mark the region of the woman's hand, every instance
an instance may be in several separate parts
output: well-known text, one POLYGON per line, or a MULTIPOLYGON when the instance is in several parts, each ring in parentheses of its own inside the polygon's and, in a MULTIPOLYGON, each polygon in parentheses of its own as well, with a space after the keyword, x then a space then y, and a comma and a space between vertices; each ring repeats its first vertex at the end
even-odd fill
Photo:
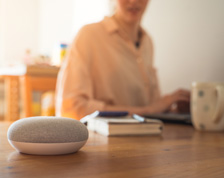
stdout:
POLYGON ((152 104, 143 108, 142 109, 141 114, 148 113, 159 113, 163 112, 170 111, 172 107, 172 105, 176 105, 176 107, 178 103, 189 103, 190 101, 190 91, 182 89, 180 89, 170 94, 163 97, 159 100, 152 104))
POLYGON ((179 90, 175 92, 174 91, 174 95, 178 95, 176 96, 176 100, 171 106, 168 110, 168 112, 181 113, 189 113, 190 111, 190 92, 187 90, 179 90))
POLYGON ((104 111, 127 111, 131 114, 137 114, 142 115, 152 113, 159 113, 163 112, 170 111, 171 106, 176 103, 181 102, 189 102, 190 100, 190 92, 187 90, 180 89, 170 94, 163 97, 159 100, 155 102, 150 105, 143 107, 127 106, 123 106, 105 105, 104 107, 104 111))

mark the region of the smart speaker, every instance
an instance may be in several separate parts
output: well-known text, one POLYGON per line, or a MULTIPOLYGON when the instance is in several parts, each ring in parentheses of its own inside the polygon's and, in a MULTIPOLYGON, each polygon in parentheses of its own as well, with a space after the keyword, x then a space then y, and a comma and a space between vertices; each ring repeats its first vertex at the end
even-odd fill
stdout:
POLYGON ((42 116, 40 117, 34 117, 24 118, 16 121, 9 127, 7 135, 9 143, 17 150, 22 153, 28 154, 41 155, 52 155, 67 154, 71 153, 76 152, 85 144, 88 138, 88 131, 85 125, 79 121, 72 119, 68 118, 56 117, 51 117, 47 116, 47 117, 42 116))

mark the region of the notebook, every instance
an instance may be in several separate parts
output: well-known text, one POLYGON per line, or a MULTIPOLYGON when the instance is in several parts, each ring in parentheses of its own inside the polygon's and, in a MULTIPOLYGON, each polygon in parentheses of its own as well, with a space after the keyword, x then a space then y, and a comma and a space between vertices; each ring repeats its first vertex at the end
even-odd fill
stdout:
POLYGON ((150 118, 159 119, 165 122, 179 123, 186 124, 192 124, 191 118, 191 114, 189 113, 159 113, 157 114, 144 114, 143 116, 147 118, 150 118))
POLYGON ((163 124, 160 120, 152 119, 148 119, 144 122, 140 122, 128 116, 129 117, 118 118, 114 118, 98 117, 88 120, 87 124, 87 128, 90 130, 106 136, 119 136, 138 135, 160 135, 162 132, 163 128, 163 124))
POLYGON ((85 117, 80 120, 83 123, 87 123, 87 128, 90 130, 106 136, 117 136, 138 135, 159 135, 162 133, 163 127, 163 122, 159 120, 155 119, 145 119, 145 118, 135 114, 131 115, 128 114, 128 112, 114 111, 110 112, 106 111, 97 111, 85 117))

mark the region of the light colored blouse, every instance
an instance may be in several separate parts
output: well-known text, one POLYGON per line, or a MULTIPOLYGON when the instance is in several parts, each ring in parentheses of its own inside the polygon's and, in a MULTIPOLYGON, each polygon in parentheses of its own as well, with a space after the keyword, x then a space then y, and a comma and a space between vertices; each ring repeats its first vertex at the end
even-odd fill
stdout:
POLYGON ((60 70, 58 77, 56 93, 56 114, 59 116, 72 117, 70 118, 80 119, 86 115, 98 110, 104 110, 105 105, 128 106, 145 106, 150 104, 157 100, 160 96, 159 88, 156 73, 156 71, 153 66, 153 46, 150 37, 141 29, 142 34, 139 48, 137 48, 122 29, 121 30, 115 20, 111 17, 105 17, 104 20, 98 23, 87 25, 81 29, 71 46, 69 53, 60 70))

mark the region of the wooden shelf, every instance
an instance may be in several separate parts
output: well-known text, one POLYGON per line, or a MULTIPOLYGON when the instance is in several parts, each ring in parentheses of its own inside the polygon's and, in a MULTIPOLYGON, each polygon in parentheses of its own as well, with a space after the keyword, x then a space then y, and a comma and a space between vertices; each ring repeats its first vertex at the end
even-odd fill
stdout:
POLYGON ((33 116, 32 109, 32 101, 33 103, 32 92, 35 91, 45 92, 48 91, 55 91, 57 76, 59 69, 58 67, 46 66, 27 66, 26 69, 21 72, 22 70, 16 74, 15 73, 15 68, 8 68, 5 70, 5 74, 1 71, 0 77, 4 82, 5 88, 5 92, 6 106, 4 120, 9 121, 13 121, 17 120, 21 117, 28 117, 33 116))

